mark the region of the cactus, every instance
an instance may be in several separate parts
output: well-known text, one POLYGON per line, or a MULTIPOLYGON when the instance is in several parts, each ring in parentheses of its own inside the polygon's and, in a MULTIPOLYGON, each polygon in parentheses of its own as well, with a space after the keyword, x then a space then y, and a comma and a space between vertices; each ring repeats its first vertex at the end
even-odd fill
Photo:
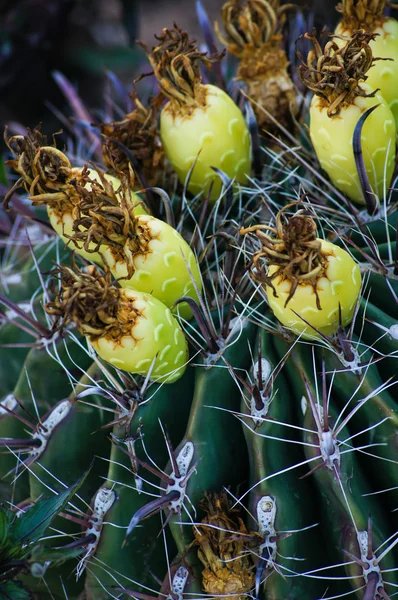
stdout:
POLYGON ((246 598, 281 600, 352 598, 382 600, 395 596, 398 583, 398 411, 396 377, 398 362, 398 312, 397 197, 392 167, 395 144, 383 141, 389 124, 374 125, 379 97, 365 87, 356 97, 358 81, 345 71, 347 55, 361 82, 373 60, 369 33, 355 30, 350 40, 331 39, 322 50, 315 33, 303 31, 296 60, 288 52, 304 16, 275 0, 227 0, 216 33, 229 44, 227 50, 241 59, 235 74, 225 67, 203 5, 196 3, 211 56, 205 55, 180 28, 164 29, 148 58, 155 71, 153 99, 142 100, 136 88, 130 93, 136 107, 120 119, 120 110, 95 129, 70 123, 70 137, 60 137, 51 145, 39 129, 6 136, 9 186, 3 200, 11 226, 0 249, 0 596, 4 598, 94 600, 113 598, 246 598), (334 139, 347 179, 355 183, 354 195, 320 154, 316 130, 304 124, 319 99, 334 106, 325 119, 339 119, 351 93, 358 103, 343 139, 334 139), (262 77, 259 51, 265 46, 285 59, 276 79, 289 85, 280 103, 273 83, 262 77), (243 58, 253 45, 257 80, 244 79, 243 58), (300 107, 301 80, 319 96, 300 107), (236 128, 223 136, 226 121, 236 118, 236 128), (213 69, 202 84, 201 63, 213 69), (191 118, 175 115, 178 104, 191 118), (303 56, 307 40, 316 48, 303 56), (65 209, 68 219, 53 219, 65 209), (228 107, 216 118, 215 107, 228 107), (326 172, 314 167, 318 157, 326 172))

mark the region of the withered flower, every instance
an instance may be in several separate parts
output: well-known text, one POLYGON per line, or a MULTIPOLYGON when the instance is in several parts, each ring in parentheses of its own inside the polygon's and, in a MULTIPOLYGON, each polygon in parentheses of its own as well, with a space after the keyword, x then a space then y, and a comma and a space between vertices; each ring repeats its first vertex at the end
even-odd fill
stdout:
POLYGON ((282 126, 291 126, 293 116, 297 113, 296 94, 292 81, 288 73, 288 62, 286 54, 282 46, 282 38, 281 31, 285 18, 286 10, 292 7, 290 3, 279 7, 279 0, 247 0, 243 2, 239 0, 227 0, 222 8, 222 21, 224 32, 220 30, 218 23, 215 24, 216 32, 221 42, 225 44, 229 52, 239 58, 237 79, 246 83, 248 96, 253 102, 253 108, 260 127, 264 127, 269 131, 274 132, 276 128, 274 123, 263 110, 264 107, 282 126))
POLYGON ((135 90, 131 95, 135 105, 134 110, 127 114, 123 120, 101 124, 101 130, 104 135, 102 148, 105 165, 116 174, 121 172, 128 176, 132 186, 135 182, 131 164, 125 152, 115 141, 120 143, 133 153, 143 177, 142 185, 155 186, 164 185, 167 172, 165 157, 158 130, 159 115, 164 96, 161 92, 146 105, 139 99, 135 90))
POLYGON ((219 600, 223 600, 232 594, 239 600, 245 598, 248 591, 253 587, 255 574, 251 553, 247 551, 247 545, 251 538, 242 519, 239 515, 239 508, 232 508, 230 499, 225 491, 218 494, 206 491, 200 506, 206 514, 201 523, 194 528, 195 541, 199 545, 198 556, 204 566, 202 574, 202 583, 204 591, 209 594, 218 596, 219 600))

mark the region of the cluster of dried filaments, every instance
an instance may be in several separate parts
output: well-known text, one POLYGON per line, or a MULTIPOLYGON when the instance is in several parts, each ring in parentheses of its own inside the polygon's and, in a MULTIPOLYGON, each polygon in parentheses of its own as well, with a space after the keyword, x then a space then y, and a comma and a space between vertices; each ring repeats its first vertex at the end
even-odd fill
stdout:
POLYGON ((48 145, 47 138, 41 132, 39 128, 28 130, 26 136, 18 135, 8 137, 6 127, 4 137, 7 146, 15 158, 7 161, 6 165, 14 169, 20 177, 6 195, 4 201, 4 205, 7 209, 12 195, 17 188, 24 187, 32 198, 35 205, 48 204, 55 206, 61 202, 68 202, 68 189, 70 192, 71 165, 69 160, 65 154, 55 147, 55 139, 52 146, 48 145))
POLYGON ((373 32, 376 28, 380 26, 385 22, 386 18, 384 14, 386 6, 397 8, 398 6, 384 0, 343 0, 336 5, 336 10, 343 14, 342 25, 343 29, 354 30, 362 28, 369 32, 373 32))
MULTIPOLYGON (((317 289, 317 283, 319 278, 325 275, 327 261, 321 250, 321 242, 316 235, 316 225, 313 219, 303 214, 297 213, 283 222, 281 210, 277 215, 275 228, 269 225, 261 224, 241 229, 239 233, 244 234, 254 232, 261 243, 261 250, 254 253, 251 263, 251 273, 254 279, 272 288, 274 295, 277 296, 273 283, 274 279, 281 277, 291 282, 291 289, 285 303, 285 307, 294 295, 300 283, 310 283, 313 287, 316 298, 317 309, 322 310, 317 289), (275 266, 276 270, 269 276, 266 269, 271 266, 275 266), (268 231, 275 235, 268 235, 268 231)), ((283 210, 287 210, 287 206, 283 210)))
POLYGON ((231 507, 231 502, 225 491, 220 494, 205 492, 201 507, 205 514, 201 524, 194 527, 195 542, 199 545, 198 556, 204 566, 202 574, 203 589, 210 595, 233 595, 236 600, 240 600, 247 597, 247 592, 253 587, 255 574, 252 556, 247 550, 247 546, 252 536, 247 530, 238 510, 231 507))
POLYGON ((135 105, 134 110, 126 115, 123 120, 101 124, 101 131, 106 138, 102 146, 105 165, 117 174, 121 172, 129 177, 131 187, 133 187, 135 178, 130 161, 125 152, 118 144, 119 143, 132 152, 139 165, 145 180, 142 185, 156 186, 161 180, 165 167, 165 159, 158 132, 158 122, 161 106, 164 100, 163 94, 159 94, 145 105, 139 99, 135 91, 131 96, 135 105))
POLYGON ((249 99, 253 102, 253 107, 259 127, 266 126, 267 130, 278 132, 274 120, 286 127, 292 126, 293 121, 291 117, 297 112, 296 99, 296 92, 288 72, 288 60, 285 51, 282 46, 282 39, 281 30, 287 11, 293 5, 287 4, 280 7, 278 0, 271 2, 264 0, 248 0, 242 3, 238 0, 227 0, 222 9, 222 23, 226 33, 221 33, 217 22, 214 29, 222 43, 226 44, 229 52, 239 57, 237 76, 238 80, 245 82, 249 99), (271 118, 267 116, 267 112, 271 114, 271 118))
POLYGON ((240 58, 250 46, 251 51, 262 48, 267 44, 273 44, 279 46, 281 37, 279 32, 282 24, 281 21, 290 5, 285 5, 280 7, 278 1, 269 2, 266 0, 248 0, 242 5, 240 0, 228 0, 222 7, 221 17, 225 33, 222 33, 217 22, 215 24, 215 30, 220 40, 227 46, 229 51, 240 58))
POLYGON ((332 36, 322 49, 316 37, 316 30, 311 33, 305 33, 304 38, 312 42, 313 46, 306 59, 298 52, 299 57, 302 63, 299 67, 300 78, 307 87, 324 100, 328 115, 333 116, 339 113, 340 109, 351 104, 356 96, 370 97, 374 96, 376 92, 367 93, 359 84, 367 79, 366 73, 372 65, 374 61, 379 59, 373 57, 369 42, 375 38, 377 34, 370 34, 362 30, 355 31, 350 39, 340 36, 332 36), (337 43, 337 39, 347 42, 341 46, 337 43))
POLYGON ((176 26, 172 29, 163 29, 162 34, 157 38, 160 43, 154 47, 148 57, 157 79, 162 92, 171 100, 177 102, 181 107, 205 105, 205 94, 201 84, 200 64, 204 64, 207 68, 211 68, 211 63, 221 59, 224 53, 207 56, 205 52, 200 52, 195 42, 190 40, 187 33, 176 26))
POLYGON ((102 182, 92 181, 89 188, 76 184, 76 190, 79 197, 78 209, 73 224, 74 233, 70 238, 79 247, 83 247, 86 252, 101 252, 101 246, 106 246, 116 260, 123 260, 127 268, 127 277, 132 277, 135 271, 134 262, 134 254, 147 252, 149 243, 153 237, 145 224, 134 215, 134 210, 138 204, 132 202, 128 179, 122 176, 120 188, 115 191, 113 187, 100 172, 98 172, 102 182))
POLYGON ((60 331, 71 322, 75 323, 81 333, 95 339, 105 334, 116 333, 118 323, 117 316, 120 299, 120 290, 112 279, 110 272, 106 270, 105 275, 100 274, 93 266, 88 267, 87 273, 80 270, 74 263, 71 267, 59 265, 51 272, 55 280, 60 281, 60 290, 51 290, 57 294, 54 301, 46 303, 45 308, 46 312, 56 317, 54 328, 60 331))

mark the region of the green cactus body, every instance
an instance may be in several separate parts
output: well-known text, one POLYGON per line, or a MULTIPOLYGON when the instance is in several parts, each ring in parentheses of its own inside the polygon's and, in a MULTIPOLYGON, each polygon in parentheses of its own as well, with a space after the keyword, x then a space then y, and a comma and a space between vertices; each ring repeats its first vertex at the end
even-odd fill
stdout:
MULTIPOLYGON (((145 589, 140 586, 153 584, 151 571, 162 577, 167 568, 165 549, 158 539, 162 524, 158 519, 148 519, 135 529, 124 548, 122 546, 128 523, 132 515, 148 501, 142 479, 152 482, 151 494, 158 493, 158 478, 139 464, 134 463, 135 457, 163 468, 168 459, 167 447, 162 432, 161 425, 165 427, 172 443, 176 444, 183 433, 188 418, 190 405, 188 399, 193 394, 193 371, 188 369, 182 378, 172 386, 151 385, 147 393, 149 399, 136 397, 131 408, 132 421, 129 428, 133 435, 130 445, 124 443, 126 427, 119 423, 115 424, 113 431, 114 443, 111 448, 109 468, 104 486, 109 493, 113 491, 115 495, 114 500, 104 516, 105 523, 97 542, 81 565, 81 570, 88 566, 85 582, 85 591, 90 599, 100 600, 107 598, 106 586, 116 585, 113 577, 104 575, 101 565, 105 564, 119 573, 121 577, 125 576, 135 581, 134 589, 145 589), (123 528, 111 525, 123 523, 123 528), (173 408, 172 416, 170 412, 171 404, 173 408)), ((172 541, 168 535, 167 546, 172 553, 172 541)))
MULTIPOLYGON (((328 524, 329 539, 327 543, 335 544, 342 551, 341 562, 344 562, 344 552, 349 552, 355 556, 362 556, 360 532, 368 531, 368 519, 371 514, 373 542, 373 549, 379 548, 380 544, 389 538, 391 525, 384 519, 377 502, 370 496, 365 496, 368 488, 354 452, 347 452, 339 440, 340 435, 342 440, 351 440, 351 433, 343 420, 339 429, 339 436, 334 437, 329 434, 333 429, 325 426, 323 406, 316 401, 315 405, 311 404, 310 397, 317 399, 317 389, 323 389, 320 385, 313 382, 313 368, 311 354, 302 347, 299 352, 294 351, 294 361, 287 365, 289 380, 295 384, 298 394, 302 393, 302 397, 297 403, 297 414, 301 413, 302 419, 304 450, 308 459, 313 458, 312 468, 323 462, 323 467, 314 470, 314 475, 322 501, 322 517, 328 524), (323 427, 322 435, 318 438, 316 418, 323 427), (314 406, 318 414, 314 416, 314 406)), ((362 576, 362 569, 354 562, 345 562, 344 568, 348 577, 352 579, 350 583, 354 589, 359 588, 358 582, 362 576)), ((329 423, 337 423, 338 414, 332 389, 329 398, 328 407, 329 423)), ((394 557, 390 553, 383 557, 385 562, 378 568, 385 569, 394 564, 394 557)), ((284 355, 288 346, 282 346, 277 340, 278 356, 284 355)))
MULTIPOLYGON (((350 430, 355 434, 360 434, 357 440, 357 445, 378 444, 374 450, 369 450, 373 456, 367 457, 367 461, 361 461, 367 465, 367 482, 376 481, 375 490, 398 486, 398 471, 395 464, 398 441, 398 406, 383 383, 376 366, 371 364, 372 356, 370 352, 361 354, 361 362, 366 365, 357 373, 348 370, 340 372, 342 365, 335 353, 326 350, 324 357, 327 371, 334 374, 333 379, 333 397, 336 403, 336 407, 343 410, 346 405, 350 409, 358 407, 358 403, 363 404, 350 422, 350 430)), ((394 498, 386 495, 385 502, 392 504, 391 509, 395 508, 394 498)), ((390 389, 392 394, 396 393, 394 386, 390 389)))
MULTIPOLYGON (((361 248, 365 250, 368 246, 369 241, 374 241, 378 247, 391 242, 396 236, 398 214, 394 211, 390 212, 385 215, 384 210, 368 222, 361 223, 359 227, 354 228, 350 225, 347 229, 346 236, 357 246, 350 247, 351 252, 357 252, 361 248)), ((337 236, 332 241, 338 245, 342 245, 342 240, 337 236)))
POLYGON ((370 270, 368 282, 365 291, 370 301, 392 318, 396 318, 396 314, 398 303, 398 275, 394 275, 393 273, 385 274, 381 272, 377 272, 370 270))
POLYGON ((384 381, 387 381, 391 375, 397 369, 398 363, 398 320, 386 314, 371 303, 362 300, 356 321, 356 325, 355 331, 362 341, 374 352, 376 357, 380 359, 377 368, 384 381), (362 323, 366 317, 368 323, 367 327, 362 328, 362 323))
POLYGON ((256 587, 263 587, 267 598, 274 600, 300 598, 309 599, 322 596, 326 585, 301 576, 290 577, 295 572, 320 568, 326 558, 320 543, 318 528, 300 531, 314 524, 315 507, 312 502, 313 490, 308 480, 301 478, 306 469, 299 464, 305 460, 300 456, 297 432, 289 426, 293 423, 293 404, 285 400, 290 397, 290 390, 283 374, 279 373, 274 379, 272 373, 279 361, 273 347, 273 335, 262 330, 259 334, 262 359, 260 366, 256 356, 253 367, 253 378, 260 391, 260 398, 242 398, 241 413, 247 415, 242 419, 249 456, 250 471, 249 490, 249 513, 258 519, 254 524, 251 518, 247 524, 250 531, 254 526, 259 532, 259 540, 253 550, 256 556, 263 556, 256 564, 256 587), (281 533, 288 531, 295 532, 286 536, 281 533), (301 498, 306 498, 304 507, 301 498), (262 381, 258 381, 260 371, 262 381))
MULTIPOLYGON (((86 370, 91 363, 91 358, 72 340, 64 340, 60 337, 51 348, 44 347, 31 349, 25 360, 18 379, 11 395, 31 414, 35 414, 35 409, 39 411, 40 417, 44 419, 57 402, 61 402, 69 396, 72 388, 70 380, 64 367, 73 370, 75 364, 79 364, 82 371, 86 370), (46 378, 40 377, 40 369, 46 369, 46 378)), ((37 433, 37 439, 43 440, 40 448, 32 447, 28 453, 22 457, 29 462, 35 461, 36 457, 41 459, 47 444, 46 432, 39 423, 30 435, 34 438, 37 433)), ((36 477, 32 475, 29 494, 32 500, 38 498, 46 488, 36 477)), ((76 453, 70 460, 69 464, 74 468, 78 468, 79 474, 75 472, 68 476, 66 472, 62 475, 68 478, 68 483, 75 482, 82 472, 76 463, 76 456, 79 452, 78 447, 71 445, 70 450, 76 453)), ((7 420, 15 423, 10 429, 7 437, 11 435, 31 441, 29 436, 16 434, 21 428, 15 417, 8 415, 7 420)), ((58 446, 55 442, 52 451, 47 452, 47 458, 51 461, 55 460, 59 465, 58 446)), ((18 415, 25 415, 17 404, 14 409, 18 415)), ((70 407, 60 411, 60 416, 66 417, 70 407)), ((13 456, 14 467, 18 471, 21 467, 13 456)), ((97 419, 101 416, 97 410, 92 418, 97 419)), ((40 473, 40 480, 47 479, 46 474, 40 473)), ((52 473, 56 470, 52 464, 49 471, 52 473)), ((90 463, 90 459, 87 460, 86 469, 90 463)), ((71 408, 73 404, 65 400, 71 408)), ((51 486, 54 482, 50 475, 51 486)), ((96 420, 97 426, 101 422, 96 420)), ((84 434, 88 433, 87 427, 84 434)))
MULTIPOLYGON (((243 369, 248 366, 249 358, 246 351, 247 345, 254 335, 254 328, 250 322, 237 320, 235 337, 210 368, 204 363, 196 369, 195 385, 190 416, 185 434, 175 451, 177 456, 183 450, 190 455, 189 468, 197 464, 196 470, 187 481, 184 492, 189 501, 187 505, 197 507, 203 490, 219 490, 219 480, 229 478, 228 485, 238 485, 245 477, 244 469, 246 454, 239 422, 233 416, 233 411, 238 411, 240 398, 239 389, 231 376, 224 360, 243 369), (231 437, 241 441, 226 449, 226 440, 231 437), (214 431, 220 432, 217 445, 213 443, 214 431), (240 326, 242 330, 239 336, 240 326)), ((178 525, 179 517, 178 513, 170 519, 170 527, 180 553, 188 542, 192 541, 193 536, 191 527, 182 528, 178 525)))

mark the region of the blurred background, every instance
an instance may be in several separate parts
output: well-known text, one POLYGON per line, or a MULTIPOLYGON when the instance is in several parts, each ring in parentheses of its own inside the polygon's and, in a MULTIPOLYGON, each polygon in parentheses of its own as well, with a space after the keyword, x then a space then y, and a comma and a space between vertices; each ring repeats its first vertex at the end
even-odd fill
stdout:
MULTIPOLYGON (((80 96, 89 110, 103 103, 105 79, 104 73, 107 68, 115 73, 121 81, 129 85, 141 73, 150 71, 144 52, 136 43, 137 38, 151 47, 154 43, 154 35, 175 22, 190 33, 191 38, 201 40, 202 36, 196 15, 195 0, 61 0, 0 0, 0 129, 7 123, 18 123, 32 127, 42 121, 45 132, 59 128, 59 121, 54 113, 58 109, 67 115, 71 112, 53 76, 54 70, 63 73, 76 87, 80 96)), ((337 19, 333 1, 327 3, 323 0, 302 1, 298 4, 304 8, 314 11, 316 24, 332 26, 337 19)), ((223 0, 202 0, 212 22, 219 17, 223 0)))

